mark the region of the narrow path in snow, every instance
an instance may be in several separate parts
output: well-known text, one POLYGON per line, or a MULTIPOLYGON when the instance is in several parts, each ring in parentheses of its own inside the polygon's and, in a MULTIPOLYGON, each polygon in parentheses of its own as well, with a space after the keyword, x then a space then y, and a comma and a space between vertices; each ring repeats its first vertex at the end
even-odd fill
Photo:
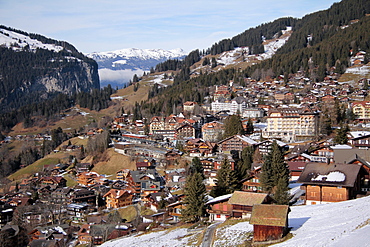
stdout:
POLYGON ((201 247, 211 247, 213 242, 213 239, 216 227, 223 222, 219 222, 214 224, 213 224, 208 227, 204 235, 203 241, 201 247))

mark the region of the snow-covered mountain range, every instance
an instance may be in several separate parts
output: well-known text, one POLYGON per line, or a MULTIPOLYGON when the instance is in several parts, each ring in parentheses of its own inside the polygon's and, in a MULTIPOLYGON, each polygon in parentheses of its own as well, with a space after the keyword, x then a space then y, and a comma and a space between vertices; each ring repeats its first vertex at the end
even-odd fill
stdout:
POLYGON ((127 49, 123 49, 114 51, 102 52, 97 52, 86 54, 89 57, 94 59, 99 64, 99 74, 102 87, 110 83, 113 86, 121 87, 128 82, 132 78, 134 74, 141 76, 144 72, 148 72, 152 67, 154 68, 157 64, 165 61, 169 59, 183 59, 187 54, 181 49, 168 50, 158 49, 144 49, 131 48, 127 49))

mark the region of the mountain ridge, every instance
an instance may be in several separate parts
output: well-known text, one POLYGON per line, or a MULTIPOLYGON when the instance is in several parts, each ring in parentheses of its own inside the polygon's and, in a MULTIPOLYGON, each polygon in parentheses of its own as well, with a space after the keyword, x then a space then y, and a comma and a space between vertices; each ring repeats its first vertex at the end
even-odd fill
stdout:
POLYGON ((99 69, 99 73, 102 87, 109 84, 113 86, 117 86, 121 87, 129 82, 135 74, 141 76, 144 72, 148 72, 159 63, 163 62, 169 59, 183 59, 187 54, 180 48, 171 50, 127 48, 113 51, 88 53, 87 56, 93 59, 98 63, 99 69))
POLYGON ((85 56, 70 44, 66 42, 54 40, 37 34, 30 34, 23 31, 3 26, 0 26, 0 50, 1 54, 0 61, 0 111, 3 112, 18 108, 24 105, 40 102, 46 99, 54 97, 58 93, 62 93, 70 95, 80 92, 88 92, 96 88, 100 88, 100 84, 98 72, 98 67, 96 61, 85 56))

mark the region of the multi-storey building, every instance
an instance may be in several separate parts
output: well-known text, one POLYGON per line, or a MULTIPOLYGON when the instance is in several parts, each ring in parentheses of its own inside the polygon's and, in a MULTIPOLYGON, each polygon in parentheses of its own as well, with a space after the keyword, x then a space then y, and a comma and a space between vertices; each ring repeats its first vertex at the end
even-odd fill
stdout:
POLYGON ((355 101, 357 102, 353 102, 352 105, 353 112, 355 115, 357 119, 362 120, 370 120, 370 101, 355 101))
POLYGON ((318 135, 318 113, 314 111, 307 107, 303 108, 278 108, 270 109, 268 113, 267 122, 267 128, 262 132, 262 136, 269 139, 273 138, 288 142, 291 142, 305 140, 311 140, 318 135))
POLYGON ((233 151, 237 151, 241 152, 244 148, 248 146, 252 146, 257 145, 257 142, 243 135, 236 135, 229 137, 219 142, 218 143, 220 152, 227 153, 227 154, 233 151))
POLYGON ((223 123, 216 121, 212 121, 212 122, 204 124, 202 127, 202 139, 206 141, 215 142, 220 139, 220 138, 223 134, 224 130, 223 123))
POLYGON ((183 115, 175 116, 173 114, 165 118, 157 117, 152 117, 150 125, 149 133, 153 135, 162 135, 164 139, 175 140, 177 137, 181 139, 185 137, 196 137, 196 131, 195 127, 196 125, 196 121, 192 119, 186 119, 183 115))
POLYGON ((218 99, 210 104, 213 112, 216 113, 222 111, 229 111, 229 112, 231 115, 239 113, 241 114, 247 107, 247 103, 245 98, 241 97, 237 97, 231 100, 219 99, 218 99))

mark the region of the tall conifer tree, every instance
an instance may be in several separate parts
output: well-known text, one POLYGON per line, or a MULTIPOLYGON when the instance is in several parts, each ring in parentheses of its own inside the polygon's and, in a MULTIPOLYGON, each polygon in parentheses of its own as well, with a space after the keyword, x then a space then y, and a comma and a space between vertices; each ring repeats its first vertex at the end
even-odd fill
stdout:
POLYGON ((236 173, 235 171, 231 169, 231 166, 227 158, 225 158, 222 163, 221 167, 218 171, 216 177, 217 183, 216 181, 216 186, 213 187, 211 192, 210 194, 215 197, 220 196, 231 193, 238 189, 239 189, 240 186, 238 182, 238 178, 236 173))
POLYGON ((185 208, 181 211, 182 219, 186 222, 196 222, 200 220, 200 218, 206 215, 206 205, 205 207, 206 199, 206 188, 203 182, 203 179, 200 173, 196 172, 187 177, 185 187, 185 193, 184 204, 185 208))

